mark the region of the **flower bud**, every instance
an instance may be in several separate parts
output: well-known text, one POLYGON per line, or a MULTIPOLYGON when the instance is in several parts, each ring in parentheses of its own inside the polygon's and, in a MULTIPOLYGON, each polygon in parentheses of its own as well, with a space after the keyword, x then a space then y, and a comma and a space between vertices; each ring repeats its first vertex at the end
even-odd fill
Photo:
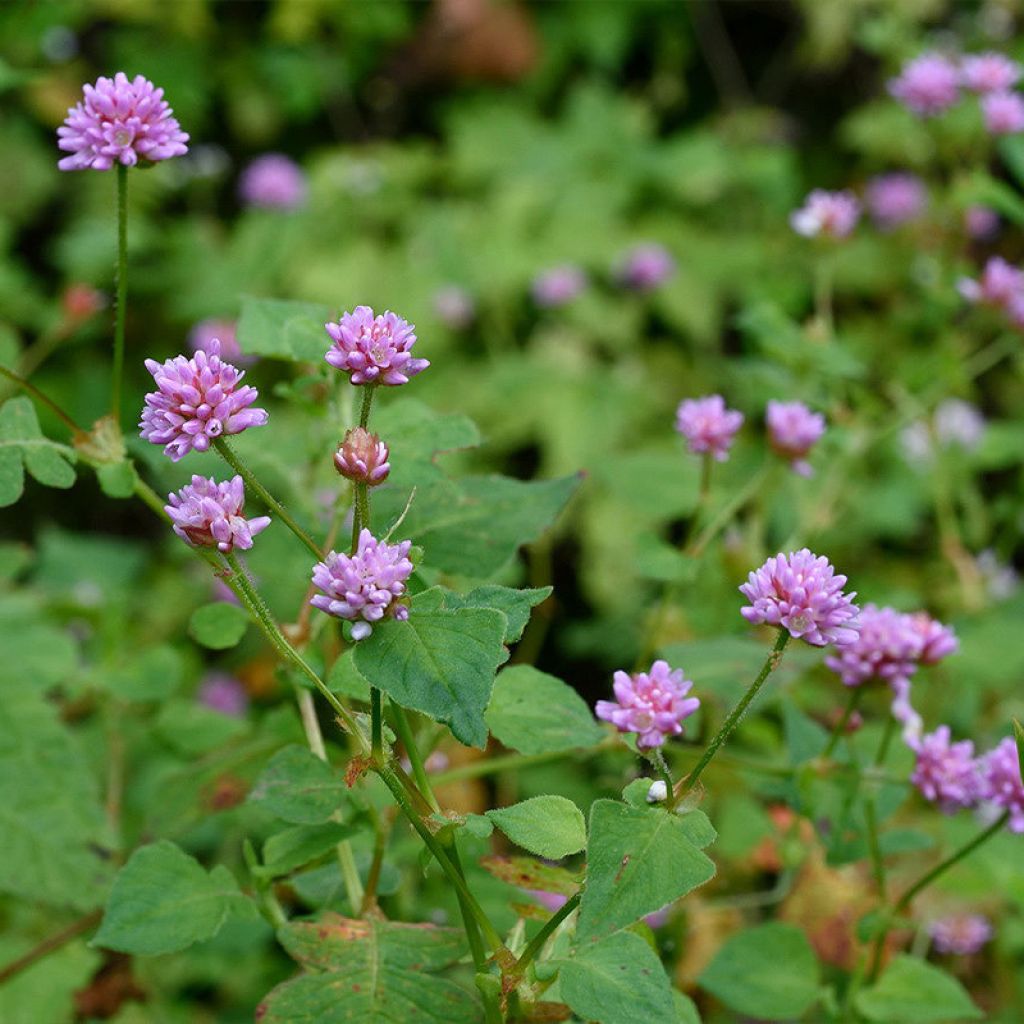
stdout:
POLYGON ((334 456, 335 467, 341 475, 355 482, 373 486, 380 484, 387 478, 390 470, 388 446, 375 434, 370 433, 361 426, 348 431, 334 456))

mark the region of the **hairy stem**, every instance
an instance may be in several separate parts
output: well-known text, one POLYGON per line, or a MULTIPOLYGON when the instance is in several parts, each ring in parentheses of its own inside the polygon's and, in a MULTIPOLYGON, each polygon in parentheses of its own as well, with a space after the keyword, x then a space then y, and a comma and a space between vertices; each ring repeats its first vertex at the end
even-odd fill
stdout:
POLYGON ((787 630, 780 629, 774 646, 756 678, 739 702, 732 710, 696 765, 677 787, 677 791, 670 805, 675 806, 680 798, 693 788, 708 765, 739 723, 771 672, 778 666, 790 636, 787 630))
POLYGON ((440 811, 440 807, 435 796, 419 750, 405 709, 395 703, 391 703, 392 718, 395 730, 405 749, 411 765, 414 778, 419 789, 435 813, 440 811))
POLYGON ((127 298, 127 185, 128 168, 119 162, 116 169, 117 195, 117 249, 115 327, 111 393, 111 413, 116 423, 120 424, 121 398, 125 356, 125 329, 127 298))
POLYGON ((213 443, 217 451, 233 470, 242 477, 247 487, 252 490, 275 515, 279 518, 319 561, 323 557, 320 549, 278 500, 263 486, 229 443, 224 436, 215 439, 213 443))

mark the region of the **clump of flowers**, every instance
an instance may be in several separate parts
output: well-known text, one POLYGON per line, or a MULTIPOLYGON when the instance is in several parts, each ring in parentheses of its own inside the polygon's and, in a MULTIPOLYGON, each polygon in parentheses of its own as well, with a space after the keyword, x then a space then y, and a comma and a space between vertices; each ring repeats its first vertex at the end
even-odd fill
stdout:
POLYGON ((975 757, 973 743, 969 740, 951 742, 951 732, 949 726, 941 725, 933 732, 922 737, 914 746, 917 759, 910 779, 926 799, 938 805, 944 813, 952 813, 958 810, 975 806, 982 794, 982 781, 978 762, 975 757))
POLYGON ((624 287, 641 292, 652 291, 664 283, 675 272, 676 264, 674 257, 665 247, 657 243, 650 242, 638 245, 627 252, 620 262, 615 272, 615 277, 624 287))
POLYGON ((899 678, 909 678, 916 670, 922 647, 922 637, 914 627, 913 617, 890 608, 866 604, 860 612, 858 634, 854 640, 826 659, 825 665, 838 674, 846 686, 858 686, 873 679, 889 682, 899 678))
POLYGON ((165 445, 164 453, 177 462, 191 450, 206 451, 216 437, 237 434, 250 427, 265 425, 268 413, 263 408, 250 408, 258 396, 257 390, 249 385, 239 385, 245 373, 220 358, 220 346, 217 339, 210 339, 205 351, 197 351, 191 359, 180 355, 161 364, 149 358, 144 364, 154 378, 158 391, 147 393, 139 425, 141 436, 152 443, 165 445))
POLYGON ((238 188, 241 199, 249 206, 287 210, 297 209, 305 203, 307 192, 307 183, 303 171, 291 158, 279 153, 268 153, 254 159, 242 173, 238 188))
POLYGON ((766 410, 766 421, 771 446, 779 454, 790 461, 792 469, 799 475, 809 477, 814 472, 806 459, 807 454, 825 432, 825 420, 823 415, 812 411, 804 404, 798 401, 790 402, 769 401, 766 410))
POLYGON ((815 189, 806 198, 803 206, 793 212, 790 217, 790 224, 795 232, 805 237, 821 237, 840 239, 847 237, 857 224, 860 214, 860 205, 853 193, 846 191, 831 192, 823 189, 815 189))
POLYGON ((932 921, 928 929, 935 949, 939 954, 968 956, 978 952, 993 938, 993 929, 988 919, 981 914, 956 914, 932 921))
POLYGON ((389 474, 390 468, 388 447, 376 434, 372 434, 362 427, 357 427, 348 431, 334 456, 334 463, 339 475, 358 483, 363 483, 371 487, 383 483, 389 474))
POLYGON ((990 92, 981 97, 980 105, 985 126, 989 133, 997 136, 1017 133, 1024 130, 1024 99, 1018 93, 1005 91, 990 92))
POLYGON ((667 738, 680 734, 683 730, 683 720, 693 714, 700 705, 699 699, 687 696, 694 683, 685 678, 682 669, 672 669, 665 660, 656 660, 648 671, 630 675, 620 670, 613 675, 613 689, 617 701, 598 701, 595 709, 597 717, 615 725, 619 732, 637 734, 637 748, 648 749, 660 747, 667 738))
POLYGON ((736 435, 745 419, 741 412, 727 408, 723 397, 718 394, 695 399, 684 400, 678 407, 676 417, 676 430, 686 439, 688 451, 695 454, 710 454, 718 461, 725 461, 736 435))
POLYGON ((896 172, 876 176, 869 181, 865 195, 866 205, 876 225, 884 231, 889 231, 920 217, 927 205, 928 199, 927 191, 922 181, 917 175, 903 172, 896 172))
POLYGON ((961 79, 961 71, 953 61, 937 53, 926 53, 905 64, 899 76, 888 83, 889 93, 915 114, 923 117, 940 115, 958 102, 961 79))
POLYGON ((230 717, 243 717, 250 706, 248 694, 242 683, 235 677, 223 672, 214 672, 207 675, 201 683, 197 696, 199 703, 213 710, 230 717))
POLYGON ((1021 78, 1022 70, 1021 65, 999 53, 991 52, 967 56, 962 59, 960 67, 962 84, 970 91, 981 94, 1003 92, 1013 88, 1021 78))
POLYGON ((568 304, 583 292, 588 282, 586 273, 578 266, 568 264, 550 268, 537 276, 532 283, 531 290, 535 303, 542 308, 555 308, 568 304))
POLYGON ((58 168, 66 171, 88 169, 107 171, 117 163, 130 168, 141 162, 155 162, 186 154, 189 137, 180 127, 163 95, 164 91, 139 74, 130 80, 122 71, 112 78, 100 77, 94 85, 83 85, 83 99, 69 110, 63 125, 58 128, 58 148, 73 155, 60 159, 58 168))
POLYGON ((805 548, 795 553, 777 555, 767 560, 763 566, 749 574, 748 581, 738 589, 751 603, 741 609, 741 613, 750 623, 771 625, 787 630, 794 639, 801 639, 814 646, 843 645, 854 642, 857 636, 856 619, 859 608, 853 603, 856 593, 846 594, 843 590, 848 578, 837 573, 826 557, 818 556, 805 548))
POLYGON ((376 316, 369 306, 357 306, 353 312, 345 312, 338 322, 329 322, 324 326, 334 343, 324 356, 328 363, 349 374, 352 384, 399 386, 408 382, 409 378, 421 372, 429 366, 429 360, 412 357, 411 350, 417 339, 412 325, 390 310, 376 316))
POLYGON ((1024 833, 1024 788, 1017 746, 1012 738, 1006 737, 996 747, 982 758, 982 798, 1009 812, 1008 828, 1015 833, 1024 833))
POLYGON ((956 285, 963 298, 972 303, 985 305, 999 309, 1008 309, 1014 300, 1024 292, 1024 271, 1012 265, 1000 257, 992 257, 987 261, 979 279, 961 278, 956 285))
POLYGON ((244 492, 242 477, 237 475, 227 482, 217 482, 213 479, 194 475, 191 482, 176 493, 170 493, 165 510, 171 519, 174 532, 193 547, 215 547, 223 553, 231 553, 234 549, 247 550, 253 547, 253 537, 267 527, 271 521, 266 515, 248 520, 243 514, 244 492))
POLYGON ((376 540, 367 528, 360 532, 356 552, 351 556, 333 551, 324 560, 313 567, 312 583, 322 592, 309 601, 315 607, 333 616, 354 622, 352 633, 354 639, 359 640, 371 635, 373 624, 389 616, 401 621, 408 618, 408 608, 398 600, 406 593, 406 583, 414 568, 408 556, 412 544, 408 540, 392 545, 376 540))

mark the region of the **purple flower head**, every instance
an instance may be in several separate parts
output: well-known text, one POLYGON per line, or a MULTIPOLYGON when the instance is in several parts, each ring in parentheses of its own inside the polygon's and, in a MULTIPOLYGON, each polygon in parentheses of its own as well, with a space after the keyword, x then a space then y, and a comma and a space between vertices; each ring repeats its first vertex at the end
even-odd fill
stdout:
POLYGON ((666 661, 658 659, 647 673, 641 672, 630 675, 621 670, 614 673, 613 684, 616 701, 597 701, 596 716, 615 725, 619 732, 637 733, 637 746, 642 749, 660 747, 668 737, 681 734, 683 730, 682 721, 696 711, 700 704, 699 699, 686 696, 692 687, 692 682, 686 679, 681 669, 672 670, 666 661))
POLYGON ((272 520, 265 516, 247 520, 242 514, 244 503, 243 479, 237 475, 228 482, 217 483, 214 479, 194 475, 190 484, 169 495, 165 510, 171 518, 174 532, 192 546, 217 547, 221 552, 229 553, 235 549, 248 550, 253 546, 253 537, 267 527, 272 520))
POLYGON ((916 745, 916 761, 910 780, 928 801, 936 803, 945 814, 976 805, 981 794, 981 776, 972 741, 966 740, 951 744, 951 732, 948 726, 941 725, 932 733, 924 735, 916 745))
POLYGON ((993 929, 988 919, 980 914, 955 914, 933 921, 928 928, 935 949, 939 954, 968 956, 979 952, 993 937, 993 929))
POLYGON ((793 212, 790 217, 790 224, 795 232, 805 237, 825 237, 835 239, 845 238, 852 232, 860 216, 860 204, 854 195, 848 191, 831 192, 823 189, 814 189, 806 198, 803 206, 793 212))
POLYGON ((471 295, 464 289, 454 285, 450 285, 440 289, 434 294, 433 305, 435 314, 446 326, 454 330, 465 329, 473 320, 475 316, 475 304, 471 295))
POLYGON ((1012 738, 1007 737, 1002 740, 999 745, 982 758, 982 798, 992 802, 1010 813, 1009 828, 1016 833, 1024 833, 1024 785, 1022 781, 1017 746, 1012 738))
POLYGON ((657 243, 642 243, 629 250, 622 259, 615 272, 615 277, 623 287, 640 292, 652 291, 664 283, 675 272, 676 262, 671 253, 663 246, 657 243))
POLYGON ((822 414, 814 412, 801 402, 785 402, 769 401, 766 410, 766 422, 771 446, 779 454, 790 461, 792 469, 801 476, 810 477, 813 472, 805 457, 825 431, 825 419, 822 414))
POLYGON ((236 333, 237 323, 231 320, 206 319, 196 323, 188 335, 188 343, 193 352, 203 351, 210 355, 210 342, 219 342, 219 353, 222 358, 240 366, 251 364, 256 361, 257 357, 243 353, 238 343, 236 333))
POLYGON ((992 209, 982 206, 975 205, 967 208, 964 214, 964 223, 966 231, 970 238, 979 241, 990 240, 998 231, 1000 222, 998 213, 992 209))
POLYGON ((924 117, 940 114, 954 105, 959 97, 960 71, 952 61, 936 53, 927 53, 905 64, 899 76, 888 83, 889 93, 915 114, 924 117))
POLYGON ((220 342, 212 338, 204 351, 197 351, 191 359, 179 356, 162 364, 148 358, 144 364, 154 378, 158 391, 147 393, 139 425, 141 436, 152 443, 165 445, 164 453, 175 462, 192 450, 205 452, 215 438, 239 433, 250 427, 264 425, 269 417, 263 408, 249 408, 258 396, 257 390, 248 385, 238 386, 245 373, 220 359, 220 342))
POLYGON ((856 618, 859 609, 853 602, 856 593, 846 594, 842 589, 848 580, 846 576, 836 574, 827 558, 817 556, 806 548, 788 555, 780 554, 768 559, 763 566, 749 574, 748 581, 738 589, 751 603, 740 610, 743 617, 753 624, 767 624, 785 629, 795 638, 816 646, 849 644, 857 639, 856 618))
POLYGON ((920 217, 927 205, 928 200, 927 191, 921 179, 914 174, 898 172, 875 176, 868 184, 865 197, 869 211, 877 226, 884 231, 891 230, 920 217))
POLYGON ((323 593, 313 597, 309 603, 331 615, 354 622, 353 637, 358 640, 370 635, 372 625, 389 615, 400 621, 408 619, 408 608, 397 601, 406 593, 406 583, 414 568, 408 557, 412 542, 407 540, 394 545, 376 540, 366 528, 360 533, 356 552, 352 556, 331 551, 325 560, 314 565, 312 581, 323 593))
POLYGON ((1024 130, 1024 99, 1017 92, 990 92, 981 97, 980 104, 986 130, 993 135, 1004 135, 1017 133, 1024 130))
POLYGON ((238 679, 226 673, 214 672, 208 674, 202 681, 197 696, 200 703, 213 710, 231 717, 243 717, 248 709, 249 699, 244 686, 238 679))
POLYGON ((531 290, 535 303, 542 308, 554 308, 565 305, 575 299, 586 287, 589 281, 586 274, 580 267, 568 264, 554 267, 543 272, 534 279, 531 290))
POLYGON ((978 303, 998 308, 1008 308, 1024 291, 1024 272, 1000 257, 992 257, 986 262, 980 280, 961 278, 957 286, 962 297, 972 303, 978 303))
POLYGON ((712 454, 717 461, 725 461, 736 434, 745 420, 741 412, 728 409, 722 396, 717 394, 696 399, 685 399, 678 407, 676 417, 676 430, 686 439, 688 450, 695 454, 712 454))
POLYGON ((187 153, 188 134, 182 132, 171 108, 163 98, 164 92, 140 74, 130 81, 122 71, 112 79, 101 76, 94 85, 83 85, 83 100, 70 109, 63 125, 58 128, 58 148, 73 155, 59 160, 59 170, 110 170, 116 162, 129 167, 141 162, 155 162, 187 153))
POLYGON ((307 192, 306 178, 301 168, 290 157, 277 153, 268 153, 254 159, 245 169, 240 177, 238 189, 241 199, 249 206, 287 210, 297 209, 305 203, 307 192))
POLYGON ((858 686, 874 678, 888 682, 901 678, 909 678, 916 670, 922 647, 922 638, 915 628, 912 617, 888 607, 880 608, 870 603, 862 608, 858 621, 858 634, 852 642, 840 648, 837 654, 826 658, 825 665, 840 676, 846 686, 858 686))
POLYGON ((932 666, 957 651, 959 643, 953 629, 932 618, 925 611, 909 616, 909 627, 918 638, 919 646, 918 660, 921 665, 932 666))
POLYGON ((338 323, 330 322, 324 326, 334 343, 325 355, 326 362, 348 373, 353 384, 380 384, 394 386, 403 384, 429 366, 429 361, 412 357, 411 350, 417 339, 412 325, 396 314, 389 311, 375 317, 372 308, 358 305, 352 313, 345 312, 338 323))
POLYGON ((370 433, 361 427, 348 430, 334 457, 334 464, 340 475, 359 483, 364 483, 372 487, 384 482, 390 471, 388 446, 375 434, 370 433))
POLYGON ((981 54, 963 57, 960 67, 962 85, 974 93, 984 93, 1003 92, 1011 89, 1021 77, 1022 69, 1018 63, 996 52, 987 52, 981 54))

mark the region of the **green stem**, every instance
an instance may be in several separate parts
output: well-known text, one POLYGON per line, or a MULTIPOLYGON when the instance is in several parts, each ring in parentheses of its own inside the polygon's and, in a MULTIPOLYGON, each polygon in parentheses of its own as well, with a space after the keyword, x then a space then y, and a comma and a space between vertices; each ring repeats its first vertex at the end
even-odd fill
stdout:
POLYGON ((113 361, 111 395, 111 413, 116 423, 120 423, 122 381, 125 357, 125 328, 127 297, 127 181, 128 167, 119 163, 116 169, 117 193, 117 213, 118 227, 117 232, 118 258, 116 276, 116 286, 115 331, 113 361))
POLYGON ((542 927, 526 947, 517 962, 516 972, 521 977, 526 968, 538 955, 549 938, 557 928, 578 906, 583 892, 579 891, 567 900, 542 927))
POLYGON ((736 706, 732 710, 696 765, 681 782, 671 805, 675 806, 683 795, 692 789, 709 763, 737 726, 769 675, 778 665, 790 636, 787 630, 779 629, 778 637, 772 650, 754 681, 736 706))
POLYGON ((440 806, 437 801, 428 776, 405 710, 399 705, 392 702, 391 707, 392 717, 396 732, 404 747, 409 758, 415 780, 420 791, 426 798, 432 809, 435 813, 440 811, 440 806))
POLYGON ((356 482, 353 486, 353 515, 351 545, 351 554, 355 553, 358 547, 359 537, 364 526, 368 527, 369 514, 368 499, 368 489, 366 483, 356 482))
POLYGON ((217 451, 233 470, 243 478, 247 487, 251 489, 276 516, 284 523, 319 561, 323 556, 320 549, 316 544, 287 511, 257 479, 231 446, 224 436, 215 439, 213 443, 217 451))
POLYGON ((500 952, 504 947, 499 935, 437 839, 429 830, 411 804, 404 787, 390 765, 384 764, 373 768, 392 793, 398 805, 431 853, 459 895, 465 900, 466 906, 480 927, 484 937, 493 950, 500 952))
POLYGON ((674 786, 669 767, 662 752, 659 748, 653 748, 648 755, 649 759, 658 772, 666 787, 666 798, 670 797, 674 790, 674 786))
POLYGON ((851 687, 847 705, 841 717, 832 731, 828 742, 821 756, 828 759, 832 754, 839 740, 845 733, 847 725, 860 704, 863 694, 863 686, 851 687))
POLYGON ((69 429, 76 436, 86 434, 71 417, 51 399, 25 378, 6 367, 0 365, 0 375, 4 376, 53 412, 69 429))
POLYGON ((733 498, 722 507, 701 533, 694 544, 686 553, 697 559, 717 535, 732 519, 737 512, 763 487, 772 469, 771 463, 767 463, 760 471, 750 478, 746 486, 735 494, 733 498))
POLYGON ((876 806, 874 796, 870 794, 865 797, 864 810, 867 832, 867 839, 873 875, 880 898, 884 901, 887 897, 885 867, 880 845, 876 806))
POLYGON ((360 410, 359 426, 366 430, 368 426, 374 394, 376 389, 374 385, 364 385, 362 399, 360 410))
POLYGON ((872 981, 877 976, 886 940, 894 918, 908 908, 916 896, 951 868, 964 859, 1003 829, 1010 816, 1007 810, 993 823, 933 868, 927 872, 904 893, 895 904, 876 937, 868 976, 872 981))
POLYGON ((241 599, 268 639, 284 660, 291 662, 315 687, 326 699, 346 729, 352 736, 362 754, 368 753, 368 746, 365 737, 353 717, 326 684, 291 645, 281 632, 269 611, 238 561, 237 556, 232 552, 224 556, 241 599))
POLYGON ((372 686, 370 691, 371 701, 371 757, 375 763, 383 763, 384 758, 383 749, 382 724, 382 697, 380 689, 372 686))

